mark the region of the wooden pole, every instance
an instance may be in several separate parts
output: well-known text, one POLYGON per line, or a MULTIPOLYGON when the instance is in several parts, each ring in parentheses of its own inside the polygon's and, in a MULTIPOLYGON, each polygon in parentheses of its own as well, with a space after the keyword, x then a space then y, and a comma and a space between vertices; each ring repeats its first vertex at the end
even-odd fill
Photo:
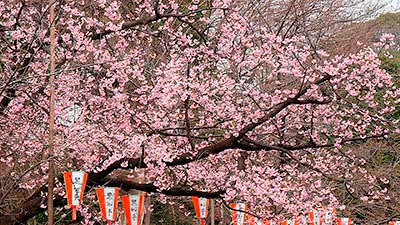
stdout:
POLYGON ((172 205, 170 206, 172 210, 172 215, 173 219, 172 217, 174 225, 178 225, 177 224, 175 216, 175 210, 173 206, 172 205))
POLYGON ((54 113, 54 105, 55 97, 54 99, 55 85, 55 23, 55 0, 50 0, 50 76, 49 80, 50 84, 50 104, 49 117, 49 139, 48 162, 49 169, 48 176, 48 200, 47 204, 48 210, 48 225, 54 225, 54 205, 53 201, 54 191, 54 163, 53 159, 54 151, 54 138, 55 140, 54 122, 55 118, 54 113))
POLYGON ((152 212, 149 209, 149 208, 151 204, 151 198, 149 194, 146 196, 145 207, 145 212, 144 225, 150 225, 151 220, 151 216, 152 212))
POLYGON ((224 213, 222 204, 221 202, 220 206, 221 220, 220 225, 224 225, 224 213))
POLYGON ((215 225, 215 206, 214 199, 210 199, 211 211, 211 225, 215 225))

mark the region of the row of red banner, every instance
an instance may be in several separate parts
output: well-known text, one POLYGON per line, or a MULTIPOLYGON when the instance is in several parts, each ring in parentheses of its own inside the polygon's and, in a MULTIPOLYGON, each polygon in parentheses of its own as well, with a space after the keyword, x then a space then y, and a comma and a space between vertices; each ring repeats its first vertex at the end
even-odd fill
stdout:
MULTIPOLYGON (((244 203, 234 203, 229 205, 232 215, 232 220, 234 225, 243 225, 247 224, 252 225, 332 225, 348 225, 352 224, 351 218, 342 217, 336 218, 336 209, 324 207, 318 210, 313 210, 308 213, 308 217, 298 217, 280 222, 261 219, 253 216, 248 213, 248 205, 244 203)), ((64 178, 66 189, 68 205, 72 208, 72 220, 76 220, 76 212, 82 201, 85 188, 88 177, 88 174, 82 171, 74 171, 70 172, 64 172, 64 178)), ((113 187, 104 187, 96 189, 103 220, 110 224, 117 219, 117 209, 119 197, 119 188, 113 187)), ((125 217, 126 225, 141 225, 143 218, 143 209, 145 194, 127 195, 121 196, 125 217)), ((193 196, 192 199, 196 213, 196 217, 201 220, 202 225, 205 225, 205 220, 208 216, 210 199, 193 196)), ((388 225, 400 225, 400 221, 391 221, 388 225)))
MULTIPOLYGON (((76 220, 76 211, 82 202, 84 190, 86 185, 88 174, 84 172, 80 171, 75 171, 71 172, 64 172, 64 179, 66 187, 67 198, 68 204, 73 210, 72 215, 72 220, 76 220)), ((107 222, 108 225, 117 220, 117 210, 119 195, 119 188, 113 187, 102 187, 96 189, 97 196, 99 201, 100 208, 103 220, 107 222)), ((123 206, 125 216, 125 220, 127 225, 138 225, 142 224, 143 217, 142 215, 145 195, 145 194, 131 195, 127 195, 121 196, 121 199, 123 206)))
MULTIPOLYGON (((313 210, 308 213, 307 217, 296 217, 292 219, 288 219, 281 222, 264 219, 260 219, 248 213, 248 205, 244 203, 233 203, 229 205, 231 210, 233 225, 246 225, 244 224, 253 225, 349 225, 353 224, 352 218, 342 217, 336 217, 336 208, 331 208, 323 207, 318 210, 313 210)), ((201 219, 203 225, 206 223, 204 222, 208 215, 208 200, 204 198, 192 197, 196 212, 196 217, 201 219), (207 202, 207 204, 201 204, 201 202, 207 202), (202 214, 201 212, 206 212, 206 214, 202 214)), ((400 225, 400 221, 391 221, 388 225, 400 225)))

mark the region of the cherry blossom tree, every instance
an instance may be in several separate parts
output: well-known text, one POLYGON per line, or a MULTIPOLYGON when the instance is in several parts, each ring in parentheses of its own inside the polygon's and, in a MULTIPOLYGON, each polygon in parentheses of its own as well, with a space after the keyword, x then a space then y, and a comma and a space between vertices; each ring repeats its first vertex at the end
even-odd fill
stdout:
MULTIPOLYGON (((251 215, 268 218, 303 214, 311 208, 326 205, 344 208, 344 203, 338 200, 336 193, 344 188, 350 194, 359 188, 355 176, 368 184, 364 189, 372 199, 384 199, 388 194, 375 177, 365 170, 363 160, 352 152, 351 144, 398 134, 395 121, 390 118, 400 92, 393 84, 391 75, 381 69, 377 51, 383 51, 391 44, 393 37, 385 34, 376 46, 363 48, 355 54, 330 56, 325 51, 313 51, 302 36, 284 37, 271 33, 268 27, 256 26, 249 20, 228 0, 186 2, 182 1, 113 1, 103 0, 71 1, 57 1, 56 137, 55 161, 57 175, 55 204, 60 214, 67 213, 61 208, 66 204, 61 173, 66 170, 78 169, 90 172, 86 198, 92 200, 81 207, 80 212, 86 224, 94 224, 100 213, 91 207, 95 201, 93 188, 103 185, 122 187, 126 192, 133 189, 159 194, 159 198, 166 201, 168 196, 188 196, 195 195, 217 199, 224 204, 236 201, 248 202, 251 215)), ((2 190, 0 194, 0 221, 4 224, 23 223, 46 209, 46 198, 48 127, 48 80, 49 42, 48 5, 39 1, 8 0, 0 2, 0 33, 2 40, 0 47, 0 138, 2 170, 2 190)))

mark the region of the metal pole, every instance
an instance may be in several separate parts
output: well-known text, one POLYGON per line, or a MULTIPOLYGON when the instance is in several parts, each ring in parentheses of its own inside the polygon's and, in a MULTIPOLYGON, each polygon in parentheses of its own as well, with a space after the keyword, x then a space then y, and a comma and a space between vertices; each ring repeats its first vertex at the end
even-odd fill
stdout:
POLYGON ((54 163, 53 159, 54 151, 54 137, 55 133, 54 128, 54 105, 55 97, 54 99, 55 85, 55 23, 55 0, 50 0, 50 76, 49 80, 50 86, 50 104, 49 117, 49 139, 48 162, 49 169, 48 176, 48 200, 47 204, 48 210, 48 225, 54 225, 54 205, 53 201, 54 191, 54 163))

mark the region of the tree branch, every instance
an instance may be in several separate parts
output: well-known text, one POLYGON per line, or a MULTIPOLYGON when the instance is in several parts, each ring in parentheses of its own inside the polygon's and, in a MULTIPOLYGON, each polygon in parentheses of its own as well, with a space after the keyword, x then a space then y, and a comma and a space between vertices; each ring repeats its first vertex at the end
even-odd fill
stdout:
MULTIPOLYGON (((176 18, 187 24, 193 28, 195 32, 197 32, 204 41, 205 41, 205 39, 197 29, 193 27, 193 25, 188 22, 186 22, 188 21, 181 19, 191 15, 196 15, 196 13, 209 10, 216 9, 225 9, 223 8, 204 8, 206 9, 201 9, 184 14, 178 14, 170 13, 160 14, 160 13, 157 8, 155 11, 155 15, 141 18, 135 21, 131 21, 129 22, 123 23, 121 28, 119 31, 129 29, 137 26, 149 24, 165 18, 176 18)), ((90 36, 92 40, 97 40, 102 38, 110 34, 117 32, 118 31, 109 30, 103 30, 98 33, 94 33, 90 36)))

